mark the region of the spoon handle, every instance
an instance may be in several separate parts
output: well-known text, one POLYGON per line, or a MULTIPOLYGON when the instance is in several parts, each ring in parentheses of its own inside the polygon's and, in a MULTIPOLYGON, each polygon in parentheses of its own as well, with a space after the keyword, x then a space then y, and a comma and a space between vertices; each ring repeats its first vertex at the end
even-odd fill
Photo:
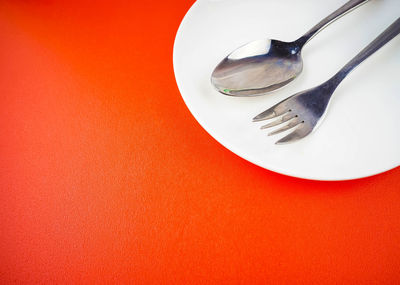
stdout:
POLYGON ((345 4, 335 11, 322 20, 317 24, 309 30, 309 31, 296 41, 296 42, 299 46, 303 46, 305 44, 319 32, 327 26, 342 16, 356 8, 370 0, 350 0, 345 4))
POLYGON ((386 29, 366 47, 358 54, 351 60, 340 70, 329 80, 333 86, 337 86, 350 72, 371 55, 374 53, 399 34, 400 32, 400 18, 399 18, 386 29))

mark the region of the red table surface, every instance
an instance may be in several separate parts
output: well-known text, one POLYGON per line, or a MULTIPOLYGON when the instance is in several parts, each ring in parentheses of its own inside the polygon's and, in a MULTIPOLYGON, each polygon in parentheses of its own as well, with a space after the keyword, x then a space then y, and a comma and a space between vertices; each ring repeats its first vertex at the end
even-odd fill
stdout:
POLYGON ((97 1, 9 1, 0 1, 0 190, 0 283, 50 283, 224 284, 395 284, 400 282, 400 168, 365 179, 343 182, 317 182, 291 178, 262 169, 242 159, 224 148, 202 129, 185 106, 174 79, 172 57, 174 39, 181 20, 194 0, 105 2, 97 1))

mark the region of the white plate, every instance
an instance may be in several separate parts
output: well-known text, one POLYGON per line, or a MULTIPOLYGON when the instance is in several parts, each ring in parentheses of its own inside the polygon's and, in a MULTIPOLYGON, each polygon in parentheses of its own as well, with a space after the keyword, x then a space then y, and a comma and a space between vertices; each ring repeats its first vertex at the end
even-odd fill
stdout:
POLYGON ((383 172, 400 165, 400 35, 368 59, 347 77, 335 92, 324 121, 316 131, 301 141, 286 145, 274 145, 275 141, 286 134, 269 137, 266 130, 258 129, 264 122, 254 123, 250 120, 257 114, 291 94, 319 84, 329 78, 388 26, 399 16, 400 0, 370 1, 333 23, 311 40, 303 49, 304 68, 302 74, 289 85, 262 97, 242 98, 225 96, 215 91, 210 82, 210 76, 215 66, 232 50, 250 41, 263 38, 272 38, 290 41, 298 38, 316 23, 343 4, 345 0, 331 0, 322 2, 317 0, 198 0, 183 19, 175 40, 173 59, 175 74, 178 86, 186 105, 203 128, 221 144, 246 160, 270 170, 295 177, 319 180, 344 180, 360 178, 383 172))

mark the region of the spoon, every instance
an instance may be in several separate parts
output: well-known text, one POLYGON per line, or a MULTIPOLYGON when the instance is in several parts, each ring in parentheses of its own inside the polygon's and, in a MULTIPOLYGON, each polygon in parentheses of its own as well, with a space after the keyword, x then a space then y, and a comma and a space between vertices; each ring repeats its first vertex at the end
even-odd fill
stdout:
POLYGON ((340 17, 368 1, 369 0, 351 0, 325 18, 313 27, 305 34, 297 40, 290 42, 285 42, 272 39, 264 39, 251 42, 235 50, 220 62, 214 70, 211 77, 211 81, 217 90, 223 94, 233 96, 253 96, 262 95, 270 91, 276 90, 292 81, 302 71, 303 67, 301 52, 303 46, 321 30, 340 17))

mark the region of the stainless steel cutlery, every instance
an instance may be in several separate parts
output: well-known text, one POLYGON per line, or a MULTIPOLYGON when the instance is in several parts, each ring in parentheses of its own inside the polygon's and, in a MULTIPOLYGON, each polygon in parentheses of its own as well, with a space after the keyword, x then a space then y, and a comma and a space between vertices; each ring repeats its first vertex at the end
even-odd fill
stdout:
MULTIPOLYGON (((263 95, 268 92, 282 87, 294 79, 304 69, 301 54, 302 47, 314 36, 325 27, 343 15, 368 1, 369 0, 351 0, 322 20, 305 34, 295 41, 287 42, 265 39, 252 42, 239 48, 230 54, 217 65, 211 76, 211 82, 220 93, 227 95, 245 97, 263 95)), ((260 128, 266 129, 280 125, 284 125, 280 128, 274 130, 268 134, 273 135, 292 129, 293 131, 277 141, 276 144, 282 144, 296 141, 313 132, 322 120, 335 90, 342 81, 353 69, 400 33, 400 17, 391 25, 341 69, 331 78, 314 88, 299 92, 281 101, 253 118, 254 122, 272 119, 276 119, 260 128)))

